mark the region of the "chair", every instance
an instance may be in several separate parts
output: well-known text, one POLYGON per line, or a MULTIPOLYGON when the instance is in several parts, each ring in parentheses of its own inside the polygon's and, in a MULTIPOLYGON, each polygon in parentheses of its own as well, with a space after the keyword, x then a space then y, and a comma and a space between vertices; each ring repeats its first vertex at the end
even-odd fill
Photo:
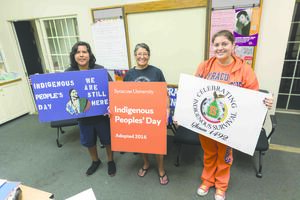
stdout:
POLYGON ((173 123, 173 128, 172 128, 174 135, 174 143, 178 145, 178 149, 176 159, 175 165, 177 168, 180 164, 180 159, 181 149, 183 144, 194 145, 200 145, 199 134, 182 126, 180 126, 176 127, 173 123))
POLYGON ((168 92, 170 99, 170 111, 167 128, 171 130, 172 130, 173 134, 174 134, 174 138, 173 140, 176 145, 177 143, 178 148, 175 165, 177 168, 180 164, 180 156, 181 152, 182 144, 200 145, 199 136, 199 134, 184 127, 180 126, 176 127, 173 123, 173 120, 172 120, 174 113, 176 103, 177 93, 177 85, 168 85, 168 92))
POLYGON ((59 141, 59 137, 60 133, 62 134, 66 131, 62 130, 62 127, 73 126, 78 125, 78 123, 77 119, 67 119, 67 120, 51 121, 50 125, 51 125, 52 128, 57 128, 57 137, 56 142, 58 147, 61 148, 62 146, 62 145, 59 141))
POLYGON ((263 127, 262 129, 260 133, 260 134, 255 150, 258 151, 259 155, 259 160, 258 169, 256 173, 256 177, 261 178, 262 178, 262 157, 269 148, 269 140, 273 134, 275 130, 277 124, 277 120, 275 115, 270 115, 271 123, 272 124, 272 128, 269 134, 267 135, 265 130, 263 127))
MULTIPOLYGON (((178 150, 175 165, 177 168, 180 164, 180 156, 182 145, 183 144, 197 145, 201 145, 199 139, 199 134, 184 127, 180 126, 176 128, 174 124, 170 125, 167 126, 172 126, 173 127, 168 127, 173 131, 174 135, 174 143, 178 144, 178 150)), ((258 168, 256 172, 256 177, 261 178, 262 178, 262 157, 269 148, 269 140, 275 131, 275 130, 277 123, 276 116, 274 115, 270 115, 271 122, 272 126, 272 128, 269 134, 267 135, 265 128, 262 128, 255 150, 259 152, 258 168)))
MULTIPOLYGON (((277 124, 277 121, 275 115, 270 115, 271 122, 272 126, 272 128, 269 134, 267 135, 266 131, 263 126, 256 146, 255 151, 258 151, 259 155, 259 158, 258 169, 256 173, 256 177, 261 178, 262 178, 262 157, 269 148, 269 140, 274 132, 277 124)), ((269 93, 269 91, 261 89, 259 89, 259 91, 265 93, 269 93)))

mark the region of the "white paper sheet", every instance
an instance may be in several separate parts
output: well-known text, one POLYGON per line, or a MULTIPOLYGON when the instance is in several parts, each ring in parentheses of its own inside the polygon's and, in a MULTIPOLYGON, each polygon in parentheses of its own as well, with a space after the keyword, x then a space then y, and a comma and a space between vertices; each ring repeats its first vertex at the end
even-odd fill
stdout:
POLYGON ((88 189, 78 194, 68 198, 65 200, 96 200, 96 198, 92 189, 91 187, 90 189, 88 189))
POLYGON ((126 43, 126 39, 124 23, 123 19, 117 18, 113 19, 106 19, 99 21, 92 25, 92 34, 95 47, 95 51, 94 49, 96 59, 96 63, 102 65, 108 69, 129 69, 128 62, 127 48, 126 43))

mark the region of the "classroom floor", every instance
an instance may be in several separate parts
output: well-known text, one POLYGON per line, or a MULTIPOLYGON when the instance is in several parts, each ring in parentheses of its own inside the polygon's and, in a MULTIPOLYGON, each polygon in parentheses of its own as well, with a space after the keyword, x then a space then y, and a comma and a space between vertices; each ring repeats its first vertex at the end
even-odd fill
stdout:
MULTIPOLYGON (((160 186, 154 157, 150 155, 151 167, 146 176, 142 178, 138 177, 136 173, 142 165, 141 156, 130 153, 122 154, 115 152, 115 160, 117 167, 117 173, 115 177, 108 177, 107 172, 106 158, 104 149, 99 149, 100 159, 104 161, 96 173, 88 177, 84 174, 91 162, 86 149, 79 144, 79 131, 76 126, 65 128, 66 133, 61 138, 62 148, 56 147, 56 129, 51 128, 47 123, 39 123, 36 115, 26 115, 0 126, 0 178, 15 181, 21 181, 23 184, 53 193, 56 200, 61 200, 67 198, 87 189, 92 188, 98 200, 146 200, 153 199, 158 200, 162 199, 183 200, 212 200, 214 193, 212 189, 206 197, 200 197, 196 195, 196 190, 200 182, 200 176, 202 168, 202 149, 198 146, 183 146, 180 167, 174 167, 177 149, 172 140, 172 136, 168 136, 168 154, 165 158, 165 165, 170 181, 168 185, 160 186)), ((295 115, 276 113, 278 124, 276 131, 271 141, 272 145, 270 149, 263 158, 263 179, 255 178, 255 164, 258 158, 257 154, 252 157, 234 150, 234 163, 232 167, 230 184, 227 196, 227 200, 300 200, 300 172, 299 168, 300 160, 300 115, 295 115)))

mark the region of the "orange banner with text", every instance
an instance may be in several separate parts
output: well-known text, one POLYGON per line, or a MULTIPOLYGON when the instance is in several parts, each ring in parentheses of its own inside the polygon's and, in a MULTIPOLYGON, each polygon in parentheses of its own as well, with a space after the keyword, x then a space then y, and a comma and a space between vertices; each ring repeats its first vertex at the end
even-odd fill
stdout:
POLYGON ((163 82, 110 82, 109 85, 110 112, 111 132, 111 143, 113 151, 146 153, 159 154, 166 154, 167 136, 167 84, 163 82))

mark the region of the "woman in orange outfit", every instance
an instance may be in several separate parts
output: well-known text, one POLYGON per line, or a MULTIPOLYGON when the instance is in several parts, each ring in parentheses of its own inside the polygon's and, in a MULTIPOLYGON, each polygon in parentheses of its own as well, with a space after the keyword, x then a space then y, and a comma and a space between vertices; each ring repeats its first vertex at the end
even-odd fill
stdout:
MULTIPOLYGON (((229 31, 223 30, 216 33, 212 38, 213 48, 215 56, 205 61, 199 65, 195 75, 206 79, 250 89, 257 90, 259 89, 259 85, 256 76, 251 67, 240 58, 234 55, 235 40, 233 34, 229 31)), ((197 191, 197 195, 203 196, 207 195, 211 187, 216 187, 215 200, 225 200, 225 193, 228 187, 230 176, 230 169, 233 160, 231 148, 223 144, 204 136, 199 135, 200 140, 204 153, 204 168, 201 176, 202 182, 197 191)), ((273 98, 267 98, 263 101, 267 107, 271 109, 273 102, 273 98)))

